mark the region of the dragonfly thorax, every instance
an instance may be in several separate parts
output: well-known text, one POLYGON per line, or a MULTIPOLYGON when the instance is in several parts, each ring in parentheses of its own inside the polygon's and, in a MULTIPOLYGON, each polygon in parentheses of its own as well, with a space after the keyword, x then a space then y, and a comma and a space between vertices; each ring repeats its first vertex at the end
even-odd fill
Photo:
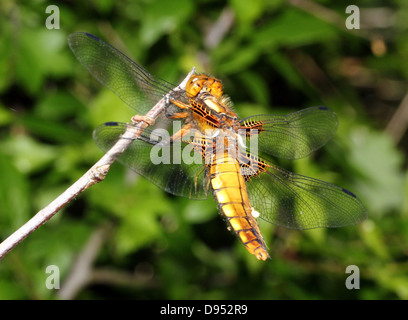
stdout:
POLYGON ((186 91, 191 97, 195 97, 201 93, 206 92, 210 93, 213 97, 221 97, 223 93, 223 88, 222 84, 218 79, 208 76, 204 74, 196 74, 191 76, 186 86, 186 91))

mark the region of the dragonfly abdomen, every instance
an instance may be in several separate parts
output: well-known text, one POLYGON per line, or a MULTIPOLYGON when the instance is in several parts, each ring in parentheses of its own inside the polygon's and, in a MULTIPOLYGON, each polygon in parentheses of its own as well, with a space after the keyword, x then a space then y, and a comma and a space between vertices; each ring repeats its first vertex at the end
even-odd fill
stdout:
POLYGON ((234 231, 250 253, 255 255, 260 260, 266 260, 269 256, 261 233, 257 222, 252 214, 253 210, 248 195, 244 179, 240 172, 240 167, 238 161, 224 153, 221 157, 216 157, 210 169, 211 179, 211 184, 214 196, 218 203, 221 212, 226 218, 234 231))

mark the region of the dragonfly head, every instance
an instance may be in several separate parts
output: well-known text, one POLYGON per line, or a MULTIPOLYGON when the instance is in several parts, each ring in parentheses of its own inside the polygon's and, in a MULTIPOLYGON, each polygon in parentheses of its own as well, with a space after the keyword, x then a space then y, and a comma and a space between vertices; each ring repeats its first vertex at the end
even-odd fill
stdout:
POLYGON ((204 74, 196 74, 191 76, 186 86, 186 91, 193 97, 194 97, 201 93, 206 92, 216 97, 221 97, 223 93, 223 88, 222 84, 218 79, 208 76, 204 74))

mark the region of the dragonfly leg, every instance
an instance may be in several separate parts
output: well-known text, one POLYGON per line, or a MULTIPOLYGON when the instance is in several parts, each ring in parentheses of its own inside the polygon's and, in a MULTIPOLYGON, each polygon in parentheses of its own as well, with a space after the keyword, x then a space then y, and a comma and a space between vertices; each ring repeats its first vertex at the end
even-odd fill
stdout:
POLYGON ((170 99, 170 101, 178 107, 182 109, 190 109, 190 105, 176 100, 170 99))
POLYGON ((189 116, 189 113, 187 112, 178 112, 180 113, 175 113, 172 115, 167 117, 170 119, 181 119, 185 118, 189 116))
POLYGON ((159 143, 162 146, 172 143, 176 141, 183 141, 183 138, 187 136, 191 136, 192 134, 192 129, 191 131, 192 125, 190 124, 186 124, 178 131, 171 136, 170 137, 169 139, 164 140, 159 143))
POLYGON ((183 140, 183 136, 184 137, 188 135, 191 135, 191 132, 192 124, 186 124, 178 131, 171 136, 170 139, 171 142, 181 140, 183 140))
POLYGON ((151 118, 145 116, 135 115, 131 118, 132 123, 143 122, 144 122, 149 126, 154 124, 155 122, 155 120, 151 118))

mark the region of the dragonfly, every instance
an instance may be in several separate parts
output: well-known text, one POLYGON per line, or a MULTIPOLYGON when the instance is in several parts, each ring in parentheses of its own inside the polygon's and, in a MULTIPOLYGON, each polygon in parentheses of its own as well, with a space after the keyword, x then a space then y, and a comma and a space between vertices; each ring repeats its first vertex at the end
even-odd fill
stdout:
POLYGON ((367 217, 367 211, 357 196, 347 189, 313 178, 293 173, 274 164, 269 157, 292 159, 303 158, 324 145, 334 136, 338 126, 336 114, 327 107, 320 106, 308 108, 286 115, 256 115, 240 119, 234 109, 230 98, 224 93, 221 80, 204 74, 194 73, 188 80, 184 90, 173 90, 176 86, 153 75, 118 50, 92 34, 77 32, 69 36, 68 43, 76 58, 100 83, 112 91, 140 115, 144 114, 163 97, 167 98, 166 107, 155 122, 141 116, 135 119, 145 121, 149 126, 136 139, 124 134, 130 130, 136 131, 136 123, 107 122, 96 128, 93 135, 95 142, 102 151, 107 152, 121 139, 131 139, 129 147, 116 159, 149 180, 163 190, 177 196, 182 196, 192 199, 206 199, 211 192, 217 202, 220 213, 248 251, 258 259, 264 261, 271 258, 259 226, 259 218, 278 226, 301 230, 322 227, 334 228, 358 224, 367 217))

